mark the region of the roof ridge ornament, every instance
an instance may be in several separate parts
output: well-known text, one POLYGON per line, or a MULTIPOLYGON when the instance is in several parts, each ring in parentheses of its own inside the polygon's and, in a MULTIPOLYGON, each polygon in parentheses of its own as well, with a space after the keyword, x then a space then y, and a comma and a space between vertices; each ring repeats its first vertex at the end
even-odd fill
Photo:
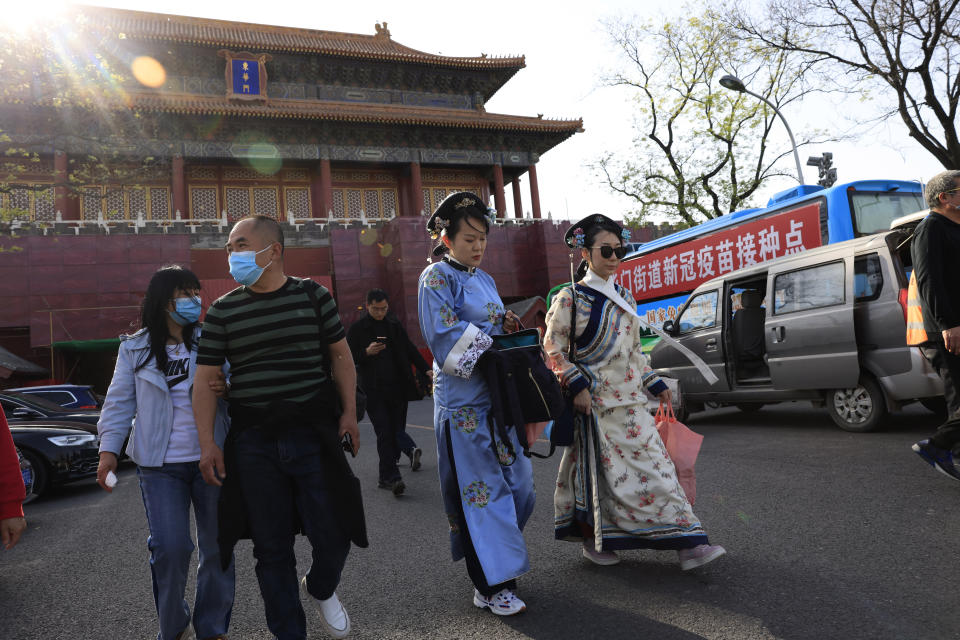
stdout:
POLYGON ((375 23, 376 37, 384 38, 389 40, 391 38, 391 34, 388 28, 387 22, 386 21, 380 23, 375 23))

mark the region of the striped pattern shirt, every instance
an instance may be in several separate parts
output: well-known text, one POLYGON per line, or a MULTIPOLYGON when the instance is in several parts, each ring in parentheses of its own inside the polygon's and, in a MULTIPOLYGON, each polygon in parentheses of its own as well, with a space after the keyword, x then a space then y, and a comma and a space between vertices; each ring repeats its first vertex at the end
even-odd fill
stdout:
POLYGON ((320 348, 317 313, 304 287, 313 287, 316 295, 323 332, 329 345, 346 337, 335 302, 325 287, 311 281, 289 277, 280 289, 267 293, 256 293, 245 287, 239 287, 216 300, 207 311, 199 344, 198 364, 221 367, 226 359, 230 365, 231 402, 263 408, 276 400, 305 401, 315 395, 328 378, 320 348))

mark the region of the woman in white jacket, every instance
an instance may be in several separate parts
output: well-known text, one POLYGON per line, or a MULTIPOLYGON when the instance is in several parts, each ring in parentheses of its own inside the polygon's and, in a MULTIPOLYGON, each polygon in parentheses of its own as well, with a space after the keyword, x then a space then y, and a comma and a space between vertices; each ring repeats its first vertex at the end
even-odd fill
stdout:
MULTIPOLYGON (((101 437, 98 483, 110 493, 115 477, 108 480, 108 475, 116 471, 118 457, 125 440, 129 437, 126 452, 136 465, 150 533, 148 540, 154 597, 159 621, 158 640, 173 640, 226 638, 234 596, 234 568, 232 559, 226 571, 222 570, 217 542, 217 502, 220 488, 205 483, 199 470, 200 448, 191 402, 192 381, 195 373, 200 309, 199 279, 190 271, 176 266, 159 269, 150 280, 142 305, 141 330, 121 338, 115 371, 102 410, 98 428, 101 437), (190 529, 191 504, 196 522, 199 563, 191 629, 191 611, 184 594, 194 544, 190 529)), ((218 411, 216 435, 221 447, 229 424, 224 411, 218 411)))

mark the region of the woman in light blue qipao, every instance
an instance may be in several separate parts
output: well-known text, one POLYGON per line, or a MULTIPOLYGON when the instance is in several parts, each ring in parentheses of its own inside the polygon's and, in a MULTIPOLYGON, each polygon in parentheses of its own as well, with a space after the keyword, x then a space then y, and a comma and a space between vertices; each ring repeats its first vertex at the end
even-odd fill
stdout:
POLYGON ((492 277, 478 268, 485 249, 492 216, 479 196, 462 191, 446 198, 427 222, 427 231, 440 241, 434 253, 445 257, 424 270, 419 279, 418 306, 421 331, 435 359, 434 370, 435 427, 438 443, 440 480, 445 509, 449 522, 453 561, 463 558, 475 587, 473 603, 498 615, 512 615, 525 610, 525 604, 515 594, 516 578, 529 571, 529 561, 522 530, 534 507, 535 497, 530 459, 517 453, 522 450, 514 429, 498 432, 490 427, 491 396, 476 364, 493 342, 490 336, 517 330, 517 316, 505 310, 492 277), (505 433, 510 442, 504 442, 500 433, 505 433))

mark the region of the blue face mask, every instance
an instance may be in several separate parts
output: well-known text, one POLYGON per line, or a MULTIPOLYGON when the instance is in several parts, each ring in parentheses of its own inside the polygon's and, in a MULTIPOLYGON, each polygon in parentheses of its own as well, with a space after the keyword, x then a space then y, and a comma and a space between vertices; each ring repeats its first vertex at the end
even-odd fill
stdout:
POLYGON ((229 270, 232 277, 240 284, 246 286, 253 285, 260 277, 267 266, 269 266, 272 262, 264 267, 257 265, 255 257, 259 254, 272 248, 269 246, 260 251, 241 251, 231 253, 228 258, 229 270))
POLYGON ((169 312, 170 315, 177 324, 184 326, 197 322, 199 319, 202 308, 201 303, 201 298, 197 296, 186 298, 175 298, 175 310, 169 312))

